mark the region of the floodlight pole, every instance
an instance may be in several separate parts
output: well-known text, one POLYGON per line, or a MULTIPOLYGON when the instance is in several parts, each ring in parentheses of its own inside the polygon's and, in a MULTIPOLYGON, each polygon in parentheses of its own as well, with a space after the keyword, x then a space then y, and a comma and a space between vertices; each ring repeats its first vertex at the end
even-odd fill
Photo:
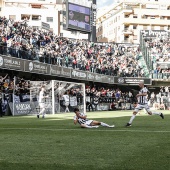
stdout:
POLYGON ((14 117, 15 113, 15 92, 16 80, 16 76, 14 76, 14 80, 13 91, 13 95, 12 98, 13 96, 12 102, 13 100, 13 109, 12 114, 14 117))
MULTIPOLYGON (((60 104, 60 91, 58 96, 58 100, 59 108, 58 106, 59 110, 59 113, 61 113, 60 110, 61 109, 60 104)), ((59 90, 60 88, 60 80, 59 82, 59 90)))
POLYGON ((92 2, 91 7, 91 31, 88 36, 88 40, 92 42, 96 42, 97 41, 96 36, 96 25, 97 11, 97 7, 96 0, 89 0, 92 2))
POLYGON ((52 80, 52 113, 54 116, 55 112, 55 99, 54 86, 54 80, 52 80))
POLYGON ((84 110, 84 114, 86 114, 86 97, 85 88, 85 84, 84 83, 82 84, 83 90, 83 98, 84 110))

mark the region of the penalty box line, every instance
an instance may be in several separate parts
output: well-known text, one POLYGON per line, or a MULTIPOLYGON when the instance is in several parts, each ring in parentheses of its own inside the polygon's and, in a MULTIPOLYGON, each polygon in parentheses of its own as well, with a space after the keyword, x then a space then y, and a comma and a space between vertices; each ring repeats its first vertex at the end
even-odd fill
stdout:
POLYGON ((102 129, 104 130, 100 129, 86 129, 88 128, 84 129, 80 128, 81 129, 53 129, 37 128, 0 128, 0 130, 33 130, 48 131, 55 131, 53 132, 58 131, 85 131, 86 133, 86 130, 93 132, 130 132, 145 133, 170 133, 170 131, 155 131, 155 130, 153 131, 149 130, 151 131, 139 130, 117 130, 113 128, 111 129, 104 129, 106 130, 102 129))

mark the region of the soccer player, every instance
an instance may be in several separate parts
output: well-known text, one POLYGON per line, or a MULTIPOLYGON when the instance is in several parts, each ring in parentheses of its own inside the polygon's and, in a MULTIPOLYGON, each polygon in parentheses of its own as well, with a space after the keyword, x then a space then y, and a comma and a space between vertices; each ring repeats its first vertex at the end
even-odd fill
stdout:
POLYGON ((99 126, 100 125, 105 127, 112 128, 116 126, 112 125, 111 126, 105 123, 96 121, 94 120, 88 120, 86 115, 84 113, 80 113, 79 109, 77 108, 75 108, 74 111, 76 115, 74 117, 74 123, 76 126, 77 122, 78 122, 82 128, 98 128, 99 126))
POLYGON ((136 106, 132 116, 130 119, 130 120, 126 125, 126 127, 130 127, 132 123, 136 116, 136 114, 140 111, 138 110, 145 109, 149 115, 158 115, 163 119, 164 119, 164 115, 160 112, 151 112, 151 111, 148 105, 147 94, 148 91, 146 87, 144 87, 144 82, 140 82, 139 85, 140 89, 139 94, 136 95, 137 100, 138 98, 138 102, 137 106, 136 106))
POLYGON ((69 97, 68 93, 69 94, 70 93, 66 92, 65 93, 63 96, 64 102, 65 107, 66 106, 65 112, 70 112, 68 107, 70 102, 69 97))
POLYGON ((42 113, 42 118, 45 118, 46 109, 45 106, 45 98, 48 98, 50 96, 45 96, 44 94, 45 90, 45 86, 43 86, 42 85, 41 90, 39 94, 39 100, 40 112, 41 113, 37 114, 37 118, 39 118, 39 117, 42 113))

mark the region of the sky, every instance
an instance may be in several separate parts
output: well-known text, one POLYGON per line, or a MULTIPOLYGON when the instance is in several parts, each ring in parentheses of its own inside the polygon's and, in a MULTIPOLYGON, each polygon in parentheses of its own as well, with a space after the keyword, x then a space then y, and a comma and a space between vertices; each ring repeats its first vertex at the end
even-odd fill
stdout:
POLYGON ((100 8, 108 6, 114 3, 116 1, 114 0, 97 0, 97 7, 100 8))

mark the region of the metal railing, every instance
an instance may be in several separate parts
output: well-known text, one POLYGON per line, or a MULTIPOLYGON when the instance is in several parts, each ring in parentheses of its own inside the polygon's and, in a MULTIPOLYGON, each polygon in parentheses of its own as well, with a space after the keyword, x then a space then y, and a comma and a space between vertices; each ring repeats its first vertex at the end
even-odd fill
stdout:
POLYGON ((168 80, 170 81, 170 73, 153 73, 151 78, 153 79, 157 79, 168 80))
MULTIPOLYGON (((6 55, 12 57, 29 60, 35 61, 48 64, 57 65, 59 66, 71 68, 79 70, 86 71, 99 74, 113 76, 118 76, 118 71, 114 69, 111 67, 105 68, 104 70, 96 66, 90 66, 87 68, 85 67, 87 66, 83 65, 81 61, 77 61, 77 62, 75 65, 73 62, 73 57, 68 57, 68 61, 65 57, 67 56, 65 55, 61 56, 57 55, 52 55, 44 53, 40 48, 24 49, 26 50, 8 47, 1 45, 0 46, 0 54, 2 55, 6 55)), ((138 75, 136 74, 132 74, 131 77, 138 77, 138 75)))
MULTIPOLYGON (((145 45, 147 45, 146 41, 148 41, 148 38, 152 39, 157 37, 147 37, 147 38, 143 36, 142 31, 140 34, 140 46, 142 53, 143 56, 145 60, 147 67, 150 72, 154 70, 154 64, 153 60, 151 56, 150 48, 145 45)), ((167 76, 169 79, 169 73, 160 73, 158 74, 152 74, 152 77, 158 79, 166 79, 167 76)))

